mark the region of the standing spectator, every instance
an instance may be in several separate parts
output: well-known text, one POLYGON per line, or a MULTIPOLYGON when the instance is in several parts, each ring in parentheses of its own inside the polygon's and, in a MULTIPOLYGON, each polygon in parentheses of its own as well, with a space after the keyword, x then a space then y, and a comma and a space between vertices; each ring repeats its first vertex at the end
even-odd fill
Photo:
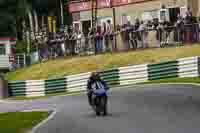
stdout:
POLYGON ((121 32, 120 30, 122 41, 123 49, 124 51, 128 50, 126 46, 127 46, 126 43, 127 43, 126 40, 126 32, 125 27, 126 29, 126 24, 123 24, 121 28, 121 32))
POLYGON ((137 40, 138 38, 137 35, 138 37, 138 32, 136 30, 134 24, 131 31, 131 41, 133 48, 133 49, 137 49, 138 44, 137 40))
POLYGON ((129 33, 128 24, 124 24, 123 28, 124 34, 124 41, 125 49, 128 50, 130 49, 130 45, 129 42, 130 38, 129 37, 129 33))
POLYGON ((94 37, 94 32, 92 28, 89 28, 88 39, 88 44, 87 48, 89 52, 93 52, 94 50, 94 45, 93 44, 95 43, 94 39, 93 35, 94 37))
POLYGON ((114 41, 113 34, 113 28, 110 20, 107 20, 106 36, 106 51, 112 51, 114 48, 114 44, 113 39, 114 41))
POLYGON ((76 54, 80 54, 81 52, 81 44, 82 34, 80 30, 78 30, 76 40, 75 50, 76 54))
POLYGON ((192 21, 192 19, 193 15, 191 9, 190 11, 190 7, 188 7, 186 13, 186 19, 188 22, 189 23, 193 22, 192 21))
POLYGON ((117 42, 118 46, 117 47, 119 51, 124 51, 124 45, 122 36, 121 32, 122 34, 121 30, 121 26, 119 25, 116 26, 117 32, 117 39, 116 37, 118 44, 117 42))
POLYGON ((137 17, 135 24, 135 30, 138 30, 140 26, 140 21, 137 17))
POLYGON ((70 43, 69 39, 70 37, 68 27, 66 27, 64 33, 65 46, 66 50, 66 54, 70 54, 70 49, 69 45, 70 43))
POLYGON ((132 50, 133 49, 137 48, 137 42, 135 38, 135 36, 133 32, 134 30, 134 26, 130 23, 132 22, 128 21, 127 26, 128 30, 127 28, 128 34, 128 38, 127 38, 129 41, 129 46, 127 47, 131 48, 132 46, 132 50))
POLYGON ((72 51, 72 45, 73 41, 72 38, 73 32, 73 28, 70 26, 69 25, 68 32, 68 45, 69 53, 71 56, 73 52, 72 51))
POLYGON ((183 19, 180 15, 179 13, 178 15, 178 19, 175 25, 176 28, 175 32, 176 33, 175 36, 176 34, 175 39, 176 40, 178 41, 176 42, 183 43, 184 33, 184 24, 183 19))
POLYGON ((65 44, 63 43, 65 43, 64 39, 65 41, 64 35, 64 31, 60 31, 59 33, 58 31, 57 38, 58 41, 57 41, 59 49, 60 49, 59 52, 59 56, 64 56, 66 51, 65 44))
POLYGON ((164 25, 165 38, 165 42, 163 43, 167 44, 171 43, 169 42, 170 40, 170 34, 173 29, 173 28, 170 22, 168 21, 164 21, 163 25, 164 25))
POLYGON ((148 46, 148 41, 147 43, 148 38, 147 40, 148 34, 148 32, 147 29, 148 31, 147 27, 147 23, 145 23, 142 21, 141 20, 141 24, 139 28, 140 33, 141 37, 142 48, 147 48, 148 46))
POLYGON ((185 22, 184 20, 185 28, 185 42, 191 43, 192 39, 192 11, 191 13, 189 6, 186 12, 185 19, 184 17, 185 22))
POLYGON ((163 4, 161 7, 161 11, 160 9, 158 15, 159 13, 159 23, 164 23, 164 22, 169 20, 169 12, 167 8, 166 10, 166 6, 163 4))
POLYGON ((96 35, 95 39, 96 39, 95 43, 96 41, 95 46, 95 53, 101 53, 103 48, 102 44, 103 40, 102 34, 101 27, 99 24, 97 27, 96 35))
POLYGON ((164 29, 162 24, 160 23, 158 23, 158 25, 156 29, 156 38, 158 42, 158 47, 161 47, 162 37, 163 39, 162 35, 163 33, 163 29, 164 29))
POLYGON ((154 19, 153 22, 152 26, 153 24, 153 29, 157 29, 158 25, 159 27, 159 23, 158 19, 154 19))
POLYGON ((159 20, 158 19, 154 19, 153 22, 153 28, 156 32, 156 42, 157 40, 156 47, 158 47, 159 49, 160 46, 162 34, 162 28, 160 23, 159 25, 159 20))
POLYGON ((85 56, 86 52, 86 43, 89 43, 85 41, 88 40, 85 38, 87 37, 86 34, 85 35, 82 31, 81 34, 81 54, 84 54, 85 56))
POLYGON ((103 42, 102 41, 103 45, 103 49, 104 53, 106 49, 105 42, 106 44, 105 40, 107 40, 105 38, 107 30, 106 32, 106 30, 107 26, 106 28, 106 24, 107 23, 103 22, 102 30, 103 42))
MULTIPOLYGON (((141 38, 139 30, 140 25, 140 21, 137 17, 134 27, 136 39, 137 41, 141 41, 141 38)), ((138 43, 137 42, 137 44, 138 44, 138 43)))
POLYGON ((72 31, 70 41, 71 39, 71 44, 70 42, 71 46, 71 54, 74 55, 76 54, 75 49, 77 37, 77 33, 76 33, 74 28, 72 26, 72 31))
MULTIPOLYGON (((198 19, 198 24, 197 24, 198 25, 198 39, 200 39, 200 18, 198 19)), ((198 40, 198 41, 200 41, 198 40)))

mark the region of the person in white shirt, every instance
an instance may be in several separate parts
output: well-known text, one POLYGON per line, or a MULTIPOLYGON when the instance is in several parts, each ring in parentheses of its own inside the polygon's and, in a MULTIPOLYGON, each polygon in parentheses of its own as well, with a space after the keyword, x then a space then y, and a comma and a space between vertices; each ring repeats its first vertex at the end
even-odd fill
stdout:
POLYGON ((106 32, 105 36, 106 34, 106 51, 112 51, 114 48, 114 41, 113 30, 112 25, 110 20, 107 20, 106 32))

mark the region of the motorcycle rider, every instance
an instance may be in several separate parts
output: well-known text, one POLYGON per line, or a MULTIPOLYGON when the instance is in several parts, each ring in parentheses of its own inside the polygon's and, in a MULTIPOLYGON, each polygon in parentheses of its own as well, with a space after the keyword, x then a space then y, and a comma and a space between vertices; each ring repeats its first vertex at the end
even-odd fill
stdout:
MULTIPOLYGON (((110 89, 109 88, 106 83, 106 82, 102 80, 99 74, 99 72, 93 72, 90 77, 87 84, 87 94, 89 103, 92 107, 92 95, 94 90, 103 89, 106 91, 110 89)), ((106 97, 106 102, 107 100, 107 95, 106 97)))

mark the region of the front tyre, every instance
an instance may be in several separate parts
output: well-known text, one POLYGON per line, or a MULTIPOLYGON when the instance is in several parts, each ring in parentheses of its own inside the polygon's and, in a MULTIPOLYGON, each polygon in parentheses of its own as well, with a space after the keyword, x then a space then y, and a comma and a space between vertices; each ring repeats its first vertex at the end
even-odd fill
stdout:
POLYGON ((99 116, 100 116, 100 113, 97 109, 96 111, 96 115, 99 116))
POLYGON ((105 95, 103 98, 102 96, 101 102, 101 106, 103 107, 101 107, 103 114, 103 116, 106 116, 107 114, 107 97, 105 95))

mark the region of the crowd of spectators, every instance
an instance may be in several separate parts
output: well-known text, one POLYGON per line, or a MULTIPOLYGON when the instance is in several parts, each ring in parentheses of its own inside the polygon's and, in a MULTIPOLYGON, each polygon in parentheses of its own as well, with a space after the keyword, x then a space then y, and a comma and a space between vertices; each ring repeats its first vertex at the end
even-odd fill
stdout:
POLYGON ((41 50, 46 56, 49 50, 52 56, 56 57, 59 56, 70 55, 93 54, 98 54, 106 52, 121 51, 125 51, 133 49, 142 48, 148 48, 149 44, 148 37, 152 30, 155 33, 156 47, 162 47, 172 42, 170 42, 171 33, 173 32, 173 38, 174 42, 181 43, 179 44, 197 42, 199 39, 199 27, 197 19, 193 17, 192 13, 188 7, 188 9, 184 16, 181 16, 179 13, 177 16, 177 21, 173 22, 168 21, 164 19, 164 20, 160 21, 159 19, 154 19, 151 21, 144 21, 137 19, 132 24, 130 20, 128 22, 122 25, 117 25, 114 27, 110 20, 97 25, 95 28, 89 28, 87 34, 82 32, 74 27, 73 26, 69 26, 54 35, 54 39, 50 39, 46 42, 48 46, 41 50))

